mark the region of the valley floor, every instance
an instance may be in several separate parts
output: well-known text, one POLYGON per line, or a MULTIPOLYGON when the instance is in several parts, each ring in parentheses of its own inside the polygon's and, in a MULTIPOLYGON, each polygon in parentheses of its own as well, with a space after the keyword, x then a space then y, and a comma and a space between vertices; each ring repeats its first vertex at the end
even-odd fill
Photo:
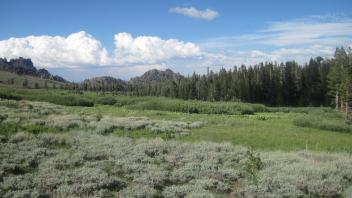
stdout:
POLYGON ((100 95, 92 93, 75 94, 58 90, 25 91, 21 90, 5 92, 3 88, 0 92, 5 97, 20 97, 27 100, 0 99, 0 197, 168 197, 352 197, 352 131, 349 125, 344 123, 342 115, 329 108, 271 108, 259 105, 242 103, 215 103, 177 100, 164 98, 100 95), (92 107, 72 106, 64 106, 35 100, 50 101, 50 92, 54 93, 65 92, 68 96, 77 98, 84 97, 95 103, 92 107))

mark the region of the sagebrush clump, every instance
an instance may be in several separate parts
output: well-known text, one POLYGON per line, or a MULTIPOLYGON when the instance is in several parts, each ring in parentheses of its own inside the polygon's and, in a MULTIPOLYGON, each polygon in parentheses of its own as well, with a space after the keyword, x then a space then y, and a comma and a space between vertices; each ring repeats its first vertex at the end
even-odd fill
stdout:
POLYGON ((69 114, 65 107, 42 102, 15 101, 9 100, 0 100, 0 133, 5 134, 13 133, 21 130, 31 132, 36 134, 47 131, 65 131, 83 129, 101 134, 107 134, 112 132, 116 129, 120 129, 128 131, 139 130, 145 129, 155 133, 170 133, 174 136, 179 135, 186 135, 190 134, 190 129, 201 127, 204 123, 199 121, 193 122, 168 121, 166 120, 153 120, 143 117, 116 117, 102 116, 101 114, 95 115, 69 114))
POLYGON ((347 154, 331 154, 307 152, 263 152, 259 155, 243 147, 236 147, 229 144, 221 144, 204 142, 200 143, 182 143, 174 141, 166 141, 158 138, 153 140, 120 138, 109 135, 101 135, 82 131, 57 134, 46 133, 35 135, 28 133, 18 133, 0 142, 0 197, 169 197, 213 197, 234 195, 238 197, 342 197, 349 192, 352 185, 352 157, 347 154), (256 181, 254 182, 252 174, 255 170, 256 181))

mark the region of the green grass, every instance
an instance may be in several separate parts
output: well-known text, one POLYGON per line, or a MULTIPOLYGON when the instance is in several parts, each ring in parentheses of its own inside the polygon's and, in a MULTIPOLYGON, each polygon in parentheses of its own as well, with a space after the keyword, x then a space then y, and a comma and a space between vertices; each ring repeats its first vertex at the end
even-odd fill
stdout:
MULTIPOLYGON (((85 107, 70 107, 70 112, 89 114, 98 114, 129 117, 130 116, 143 116, 155 119, 159 119, 185 121, 204 121, 206 125, 197 129, 193 129, 191 135, 182 137, 177 137, 177 140, 194 142, 199 141, 226 142, 230 142, 236 145, 243 145, 253 147, 257 149, 272 150, 286 150, 284 151, 299 150, 334 151, 345 151, 352 152, 352 134, 346 133, 339 133, 329 130, 325 130, 314 128, 307 128, 294 125, 293 120, 298 117, 307 114, 290 112, 286 113, 282 112, 273 112, 257 113, 254 115, 239 115, 195 114, 150 110, 143 110, 129 109, 125 107, 120 107, 105 105, 98 105, 93 108, 85 107)), ((120 132, 114 133, 119 136, 126 136, 134 138, 155 138, 157 134, 151 135, 141 131, 120 132)))

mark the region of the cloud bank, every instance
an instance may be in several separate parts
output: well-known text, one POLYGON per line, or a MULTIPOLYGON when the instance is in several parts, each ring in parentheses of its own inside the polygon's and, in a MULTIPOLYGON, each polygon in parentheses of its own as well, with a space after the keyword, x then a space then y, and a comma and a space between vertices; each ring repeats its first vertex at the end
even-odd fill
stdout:
POLYGON ((115 59, 116 63, 122 64, 127 63, 146 63, 151 64, 160 61, 175 58, 186 58, 200 56, 201 52, 200 48, 193 43, 187 42, 179 41, 175 39, 170 39, 164 40, 158 37, 152 36, 141 36, 133 38, 131 34, 127 33, 119 33, 115 35, 115 59))
POLYGON ((218 17, 219 15, 219 13, 213 10, 209 9, 203 10, 199 10, 193 7, 176 7, 170 9, 169 12, 179 14, 190 17, 198 19, 207 20, 209 21, 214 19, 218 17))
POLYGON ((30 36, 22 38, 12 38, 0 41, 0 57, 12 58, 23 57, 31 58, 37 66, 49 68, 64 67, 74 68, 89 66, 133 66, 145 64, 152 65, 171 59, 196 57, 202 54, 201 49, 193 43, 181 41, 174 39, 167 39, 165 40, 155 36, 143 36, 133 37, 128 33, 119 33, 114 36, 115 42, 115 48, 114 52, 111 56, 106 49, 102 47, 101 42, 86 32, 82 31, 68 35, 67 37, 57 36, 30 36))
POLYGON ((68 37, 56 36, 30 36, 22 38, 12 38, 0 41, 0 57, 12 58, 23 57, 31 58, 35 64, 41 67, 46 67, 50 68, 59 67, 76 67, 88 65, 105 65, 110 63, 107 50, 103 48, 100 42, 90 35, 83 31, 69 35, 68 37))

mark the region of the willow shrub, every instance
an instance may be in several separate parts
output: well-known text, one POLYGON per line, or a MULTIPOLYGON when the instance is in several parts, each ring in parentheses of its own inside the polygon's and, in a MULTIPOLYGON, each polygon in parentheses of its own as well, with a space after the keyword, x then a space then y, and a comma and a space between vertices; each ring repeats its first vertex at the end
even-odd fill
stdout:
POLYGON ((126 103, 119 106, 126 106, 127 108, 145 110, 157 110, 177 112, 191 113, 214 114, 227 114, 231 115, 235 114, 240 115, 249 114, 253 114, 257 112, 266 112, 270 110, 265 105, 257 104, 253 104, 237 102, 210 102, 202 101, 182 100, 178 99, 158 98, 145 97, 141 99, 130 103, 126 103))
POLYGON ((335 111, 331 109, 329 110, 321 109, 317 109, 319 110, 312 110, 307 112, 307 114, 304 114, 297 117, 293 120, 294 125, 304 127, 315 128, 325 130, 350 133, 352 132, 352 125, 345 123, 343 116, 340 112, 335 111))

